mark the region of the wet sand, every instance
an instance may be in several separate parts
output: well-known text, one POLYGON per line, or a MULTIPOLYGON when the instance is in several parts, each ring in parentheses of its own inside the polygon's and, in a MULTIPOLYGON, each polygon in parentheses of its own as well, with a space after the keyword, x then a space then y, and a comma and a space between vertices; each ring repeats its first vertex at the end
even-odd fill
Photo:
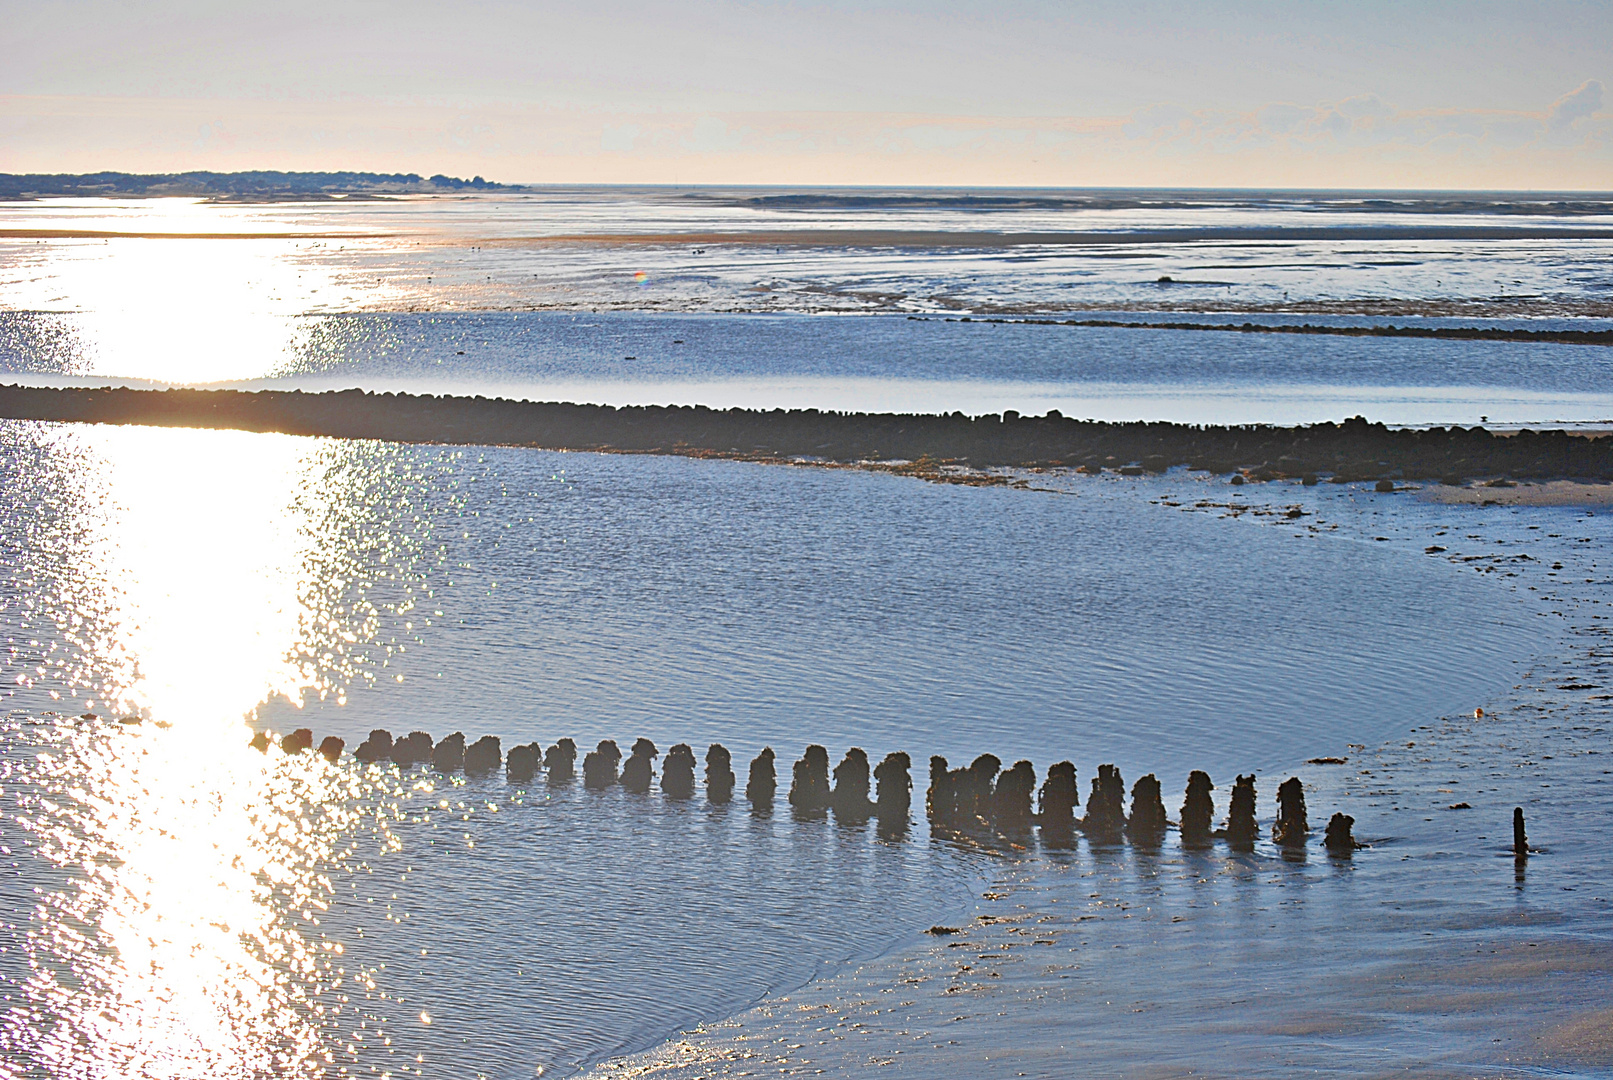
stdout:
POLYGON ((1489 486, 1485 484, 1457 486, 1433 484, 1424 485, 1417 490, 1416 497, 1424 501, 1446 505, 1526 507, 1585 507, 1596 508, 1613 506, 1613 483, 1593 483, 1571 480, 1552 480, 1542 482, 1520 481, 1502 486, 1489 486))

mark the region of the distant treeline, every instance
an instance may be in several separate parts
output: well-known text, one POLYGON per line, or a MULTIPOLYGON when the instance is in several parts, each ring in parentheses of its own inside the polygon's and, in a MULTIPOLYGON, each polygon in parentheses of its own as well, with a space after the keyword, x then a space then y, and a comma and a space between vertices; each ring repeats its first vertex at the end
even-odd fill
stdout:
POLYGON ((479 176, 469 180, 439 174, 428 178, 415 174, 383 174, 359 172, 301 172, 255 171, 224 173, 200 171, 168 174, 131 174, 111 171, 86 174, 0 174, 0 199, 48 196, 148 196, 177 195, 222 198, 267 198, 291 196, 317 197, 338 194, 375 194, 508 189, 507 185, 488 182, 479 176))
POLYGON ((1482 428, 1391 429, 1359 418, 1302 427, 1186 425, 1162 422, 1109 423, 1072 420, 1055 412, 1033 418, 1011 411, 987 416, 836 413, 813 410, 716 410, 701 406, 609 406, 390 393, 49 388, 0 386, 0 418, 227 429, 406 442, 497 445, 769 459, 812 458, 825 461, 950 461, 974 467, 1054 465, 1162 471, 1174 465, 1249 475, 1251 479, 1328 476, 1351 481, 1502 476, 1613 479, 1613 440, 1555 430, 1498 435, 1482 428))

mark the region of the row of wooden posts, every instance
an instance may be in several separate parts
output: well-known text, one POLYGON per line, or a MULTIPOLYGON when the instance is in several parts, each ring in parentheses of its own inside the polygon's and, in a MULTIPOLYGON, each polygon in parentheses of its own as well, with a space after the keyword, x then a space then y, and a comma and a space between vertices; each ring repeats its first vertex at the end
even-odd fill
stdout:
MULTIPOLYGON (((1212 778, 1202 770, 1191 771, 1177 822, 1168 820, 1158 779, 1151 773, 1133 783, 1128 814, 1123 777, 1113 764, 1100 765, 1081 816, 1076 769, 1068 760, 1050 766, 1038 792, 1034 765, 1023 759, 1005 770, 996 755, 982 754, 966 767, 951 768, 943 756, 931 756, 925 812, 934 827, 965 833, 986 828, 1011 835, 1038 827, 1050 838, 1083 833, 1093 843, 1159 844, 1170 827, 1178 828, 1184 847, 1206 848, 1223 839, 1233 850, 1251 850, 1259 836, 1254 775, 1236 777, 1224 826, 1215 828, 1212 778)), ((793 766, 787 802, 803 815, 833 811, 838 818, 905 825, 910 816, 912 783, 910 755, 895 751, 871 768, 866 752, 854 746, 831 772, 827 748, 813 743, 793 766)), ((574 781, 578 756, 575 741, 564 737, 545 750, 538 742, 518 745, 502 755, 500 738, 487 735, 469 745, 458 731, 437 742, 419 730, 397 739, 378 728, 352 754, 363 763, 428 764, 440 772, 492 773, 502 765, 510 782, 529 783, 543 773, 550 784, 574 781)), ((652 789, 659 750, 651 740, 639 738, 625 759, 614 740, 603 740, 582 758, 583 786, 594 790, 617 786, 643 795, 652 789)), ((1295 776, 1279 785, 1271 841, 1286 849, 1302 848, 1311 837, 1302 782, 1295 776)), ((691 799, 696 791, 696 757, 688 743, 671 746, 661 764, 660 788, 670 798, 691 799)), ((718 805, 731 801, 738 785, 729 750, 714 742, 704 755, 707 798, 718 805)), ((750 763, 744 797, 756 807, 771 807, 779 787, 772 748, 765 748, 750 763)), ((1329 852, 1345 855, 1362 846, 1353 838, 1353 817, 1335 812, 1322 841, 1329 852)), ((311 729, 299 729, 279 741, 283 751, 296 754, 314 747, 311 729)), ((330 735, 319 744, 318 751, 334 763, 345 750, 344 740, 330 735)), ((270 736, 259 732, 251 745, 266 751, 270 736)))

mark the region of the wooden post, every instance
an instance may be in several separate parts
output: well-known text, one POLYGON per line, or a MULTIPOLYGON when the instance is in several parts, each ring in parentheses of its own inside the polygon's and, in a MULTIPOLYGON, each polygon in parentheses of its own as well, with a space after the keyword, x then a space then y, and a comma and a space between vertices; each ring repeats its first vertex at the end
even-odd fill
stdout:
POLYGON ((1513 822, 1513 834, 1514 838, 1513 847, 1515 856, 1520 859, 1527 858, 1529 852, 1525 828, 1525 820, 1523 808, 1519 807, 1514 809, 1513 822))

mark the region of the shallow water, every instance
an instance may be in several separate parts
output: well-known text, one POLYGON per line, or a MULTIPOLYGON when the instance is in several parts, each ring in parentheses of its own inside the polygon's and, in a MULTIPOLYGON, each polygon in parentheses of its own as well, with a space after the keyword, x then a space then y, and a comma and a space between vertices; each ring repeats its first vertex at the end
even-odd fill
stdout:
POLYGON ((4 880, 9 1053, 48 1074, 189 1075, 301 1068, 455 1076, 472 1063, 491 1077, 568 1069, 639 1048, 913 939, 929 923, 959 917, 992 868, 982 855, 910 836, 666 800, 358 768, 247 751, 241 719, 358 739, 372 726, 530 739, 725 741, 742 765, 766 741, 781 753, 781 774, 806 742, 926 755, 1074 758, 1087 778, 1099 760, 1158 774, 1173 792, 1189 767, 1263 772, 1384 738, 1503 687, 1559 632, 1519 583, 1346 530, 1328 509, 1278 530, 1180 508, 1233 490, 1182 475, 1155 482, 1043 479, 1050 492, 951 487, 868 473, 656 458, 357 444, 236 433, 6 424, 4 545, 14 584, 0 613, 8 640, 4 842, 16 861, 4 880), (136 711, 140 726, 70 719, 136 711))

